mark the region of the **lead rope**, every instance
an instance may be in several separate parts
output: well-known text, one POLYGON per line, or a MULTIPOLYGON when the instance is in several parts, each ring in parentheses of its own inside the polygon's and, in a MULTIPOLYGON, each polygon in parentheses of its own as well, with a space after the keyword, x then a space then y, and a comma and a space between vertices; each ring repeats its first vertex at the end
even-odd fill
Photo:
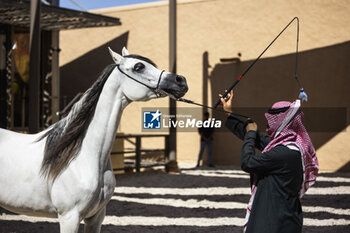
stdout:
MULTIPOLYGON (((221 98, 225 98, 230 92, 249 71, 261 57, 270 47, 279 37, 291 24, 295 19, 297 22, 297 34, 296 51, 296 55, 294 77, 298 84, 300 91, 299 98, 303 100, 307 101, 307 95, 304 90, 299 80, 297 75, 298 61, 298 54, 299 32, 299 19, 298 17, 294 17, 284 28, 272 41, 263 51, 248 67, 238 78, 231 86, 222 96, 216 103, 213 107, 202 104, 197 103, 191 100, 186 99, 182 98, 175 98, 173 95, 172 97, 169 95, 171 98, 177 101, 199 106, 206 108, 211 109, 222 112, 228 112, 223 110, 217 109, 217 107, 221 102, 221 98)), ((238 114, 236 114, 236 115, 248 118, 248 117, 238 114)))
POLYGON ((177 98, 171 94, 164 91, 160 89, 158 91, 168 96, 172 99, 176 101, 183 102, 190 104, 199 106, 210 109, 217 110, 215 111, 226 113, 235 115, 241 117, 245 118, 249 118, 247 116, 231 112, 230 112, 223 110, 219 109, 215 109, 214 107, 201 104, 195 102, 187 99, 181 98, 177 98))
POLYGON ((123 74, 134 81, 144 86, 145 86, 154 92, 158 99, 163 93, 163 95, 168 96, 172 99, 177 100, 175 101, 180 101, 189 103, 200 106, 213 109, 220 112, 229 113, 234 114, 234 115, 246 118, 249 118, 246 116, 242 115, 225 111, 226 110, 214 109, 213 107, 204 105, 202 104, 196 103, 190 100, 179 98, 177 98, 173 95, 161 89, 159 89, 160 82, 162 77, 162 75, 165 71, 163 69, 159 76, 156 88, 150 86, 134 78, 125 72, 117 65, 118 70, 123 74))

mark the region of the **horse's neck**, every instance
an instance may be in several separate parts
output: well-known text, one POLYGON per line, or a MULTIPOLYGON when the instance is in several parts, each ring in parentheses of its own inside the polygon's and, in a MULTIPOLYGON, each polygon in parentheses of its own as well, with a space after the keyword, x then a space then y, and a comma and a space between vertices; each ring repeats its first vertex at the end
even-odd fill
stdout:
POLYGON ((86 150, 84 154, 90 157, 97 162, 96 158, 98 161, 100 171, 106 167, 112 145, 113 145, 122 112, 128 103, 120 88, 120 81, 119 77, 110 77, 117 75, 114 70, 107 80, 103 88, 96 106, 95 112, 85 136, 82 149, 86 150))

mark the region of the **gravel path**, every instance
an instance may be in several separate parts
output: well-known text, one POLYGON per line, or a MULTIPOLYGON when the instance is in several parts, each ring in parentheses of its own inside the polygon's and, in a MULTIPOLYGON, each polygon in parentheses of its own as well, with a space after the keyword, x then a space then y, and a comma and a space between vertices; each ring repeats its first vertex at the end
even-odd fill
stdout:
MULTIPOLYGON (((211 233, 242 232, 242 225, 245 214, 245 206, 249 199, 249 177, 238 169, 228 166, 212 168, 204 167, 197 169, 183 168, 180 174, 167 174, 161 170, 152 170, 137 174, 125 174, 117 176, 117 187, 114 195, 107 208, 107 214, 102 229, 102 233, 115 232, 138 233, 167 233, 190 232, 211 233)), ((350 173, 321 173, 318 182, 302 200, 304 216, 304 222, 303 233, 314 233, 327 232, 350 233, 350 173)), ((59 227, 56 219, 36 218, 13 214, 0 208, 0 233, 24 233, 59 232, 59 227)), ((78 232, 83 232, 82 224, 78 232)))

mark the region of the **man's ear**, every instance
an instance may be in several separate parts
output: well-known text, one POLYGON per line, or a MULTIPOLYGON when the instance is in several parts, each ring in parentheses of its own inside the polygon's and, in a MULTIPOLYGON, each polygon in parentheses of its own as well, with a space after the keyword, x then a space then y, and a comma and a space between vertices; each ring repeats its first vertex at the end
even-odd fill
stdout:
POLYGON ((125 56, 130 55, 129 51, 124 47, 123 46, 122 52, 122 56, 125 56))
POLYGON ((108 47, 110 55, 111 55, 114 62, 118 65, 119 65, 123 57, 117 53, 113 51, 110 47, 108 47))

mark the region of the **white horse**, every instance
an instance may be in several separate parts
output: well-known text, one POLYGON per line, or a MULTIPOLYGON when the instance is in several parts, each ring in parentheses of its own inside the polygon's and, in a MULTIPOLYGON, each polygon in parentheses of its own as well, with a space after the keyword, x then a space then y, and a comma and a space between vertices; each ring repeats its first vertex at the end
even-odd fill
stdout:
POLYGON ((184 77, 157 69, 153 62, 146 58, 136 55, 132 55, 123 47, 122 56, 109 49, 115 64, 107 66, 98 79, 74 106, 67 116, 43 132, 31 135, 21 134, 6 130, 0 128, 0 206, 13 212, 27 215, 49 217, 59 217, 60 233, 77 233, 81 220, 85 222, 84 233, 100 232, 105 213, 106 206, 113 194, 116 182, 111 166, 109 154, 115 138, 118 125, 124 108, 133 101, 144 101, 158 97, 164 97, 166 92, 176 97, 181 97, 187 92, 188 88, 184 77))

